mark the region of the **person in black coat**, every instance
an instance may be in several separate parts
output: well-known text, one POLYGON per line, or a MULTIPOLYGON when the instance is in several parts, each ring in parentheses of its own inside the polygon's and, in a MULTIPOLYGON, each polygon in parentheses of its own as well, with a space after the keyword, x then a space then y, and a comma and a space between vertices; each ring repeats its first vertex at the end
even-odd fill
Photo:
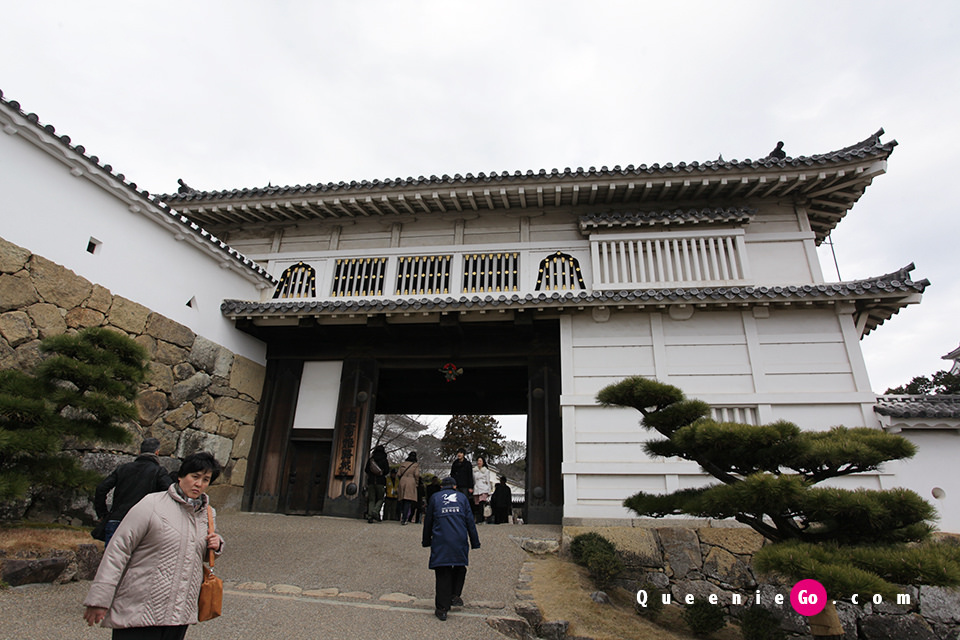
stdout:
POLYGON ((512 508, 512 493, 506 482, 505 476, 500 476, 491 498, 491 504, 494 520, 494 524, 500 524, 509 522, 509 515, 512 508))
POLYGON ((149 493, 164 491, 174 482, 167 470, 161 466, 159 458, 160 441, 155 438, 145 438, 141 444, 139 456, 132 462, 121 465, 99 483, 95 491, 94 504, 97 515, 102 521, 103 526, 102 531, 105 545, 109 543, 120 522, 130 509, 149 493), (107 508, 106 497, 113 488, 113 496, 110 508, 107 508))
POLYGON ((386 477, 390 465, 383 445, 376 445, 365 467, 367 478, 367 496, 368 500, 367 515, 368 524, 381 521, 380 513, 384 504, 386 484, 386 477))
POLYGON ((474 484, 473 475, 473 467, 470 461, 465 456, 465 449, 461 447, 457 451, 456 457, 452 464, 450 475, 456 482, 457 490, 471 498, 473 493, 474 484))
POLYGON ((464 494, 456 490, 456 481, 451 476, 442 480, 442 489, 431 497, 425 515, 422 537, 422 546, 431 548, 429 566, 435 573, 435 615, 441 620, 446 620, 450 606, 463 606, 462 594, 469 557, 469 550, 481 547, 469 500, 464 494))

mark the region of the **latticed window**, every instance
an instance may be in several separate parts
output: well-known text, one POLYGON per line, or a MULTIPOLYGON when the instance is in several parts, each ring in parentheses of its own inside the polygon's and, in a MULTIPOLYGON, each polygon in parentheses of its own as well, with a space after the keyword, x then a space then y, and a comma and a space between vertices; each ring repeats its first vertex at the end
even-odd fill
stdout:
POLYGON ((720 406, 718 407, 711 407, 711 418, 718 422, 732 422, 744 424, 759 425, 758 411, 756 406, 720 406))
POLYGON ((468 254, 464 256, 463 293, 515 291, 518 289, 518 276, 519 252, 510 253, 490 253, 468 254))
POLYGON ((308 298, 316 297, 315 280, 315 269, 311 266, 302 262, 298 262, 285 270, 281 276, 277 287, 272 298, 308 298))
POLYGON ((407 256, 399 258, 396 288, 396 295, 448 294, 450 287, 450 273, 451 255, 439 255, 437 256, 407 256))
POLYGON ((383 286, 387 262, 387 258, 379 257, 377 258, 345 258, 337 259, 331 296, 336 297, 363 296, 378 296, 383 294, 383 286))
POLYGON ((540 261, 536 290, 568 290, 585 289, 585 285, 582 277, 581 270, 578 260, 568 254, 558 251, 540 261))

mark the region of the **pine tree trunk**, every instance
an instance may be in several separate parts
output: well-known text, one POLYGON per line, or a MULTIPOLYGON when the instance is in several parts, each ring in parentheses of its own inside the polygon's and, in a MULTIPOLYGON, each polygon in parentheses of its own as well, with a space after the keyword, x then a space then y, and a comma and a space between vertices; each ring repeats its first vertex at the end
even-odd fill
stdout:
POLYGON ((818 614, 808 618, 808 622, 812 637, 823 640, 841 640, 845 637, 843 628, 834 604, 828 601, 824 609, 818 614))

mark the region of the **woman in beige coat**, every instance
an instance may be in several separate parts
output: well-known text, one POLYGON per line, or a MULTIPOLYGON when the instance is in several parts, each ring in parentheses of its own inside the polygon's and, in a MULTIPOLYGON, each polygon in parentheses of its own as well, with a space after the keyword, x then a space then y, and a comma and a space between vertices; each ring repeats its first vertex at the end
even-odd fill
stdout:
POLYGON ((399 482, 398 498, 401 505, 401 525, 407 524, 410 520, 415 507, 418 502, 418 493, 417 489, 420 478, 420 471, 416 452, 411 452, 403 463, 399 466, 397 475, 399 482))
POLYGON ((202 577, 202 562, 207 549, 222 551, 223 540, 217 533, 208 534, 207 497, 205 490, 220 473, 220 466, 210 453, 200 452, 185 458, 178 473, 178 480, 167 491, 149 494, 134 506, 123 519, 106 550, 93 583, 84 602, 86 609, 83 617, 90 626, 97 624, 113 629, 112 640, 183 640, 188 625, 197 623, 198 596, 202 577))

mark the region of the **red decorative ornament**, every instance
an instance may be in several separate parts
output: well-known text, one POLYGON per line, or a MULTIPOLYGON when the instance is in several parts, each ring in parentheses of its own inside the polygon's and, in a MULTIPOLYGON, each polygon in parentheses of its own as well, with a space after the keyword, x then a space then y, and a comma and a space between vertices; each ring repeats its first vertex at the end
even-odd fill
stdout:
POLYGON ((458 367, 452 363, 445 363, 438 371, 444 374, 446 382, 454 382, 459 376, 463 374, 463 369, 458 367))

